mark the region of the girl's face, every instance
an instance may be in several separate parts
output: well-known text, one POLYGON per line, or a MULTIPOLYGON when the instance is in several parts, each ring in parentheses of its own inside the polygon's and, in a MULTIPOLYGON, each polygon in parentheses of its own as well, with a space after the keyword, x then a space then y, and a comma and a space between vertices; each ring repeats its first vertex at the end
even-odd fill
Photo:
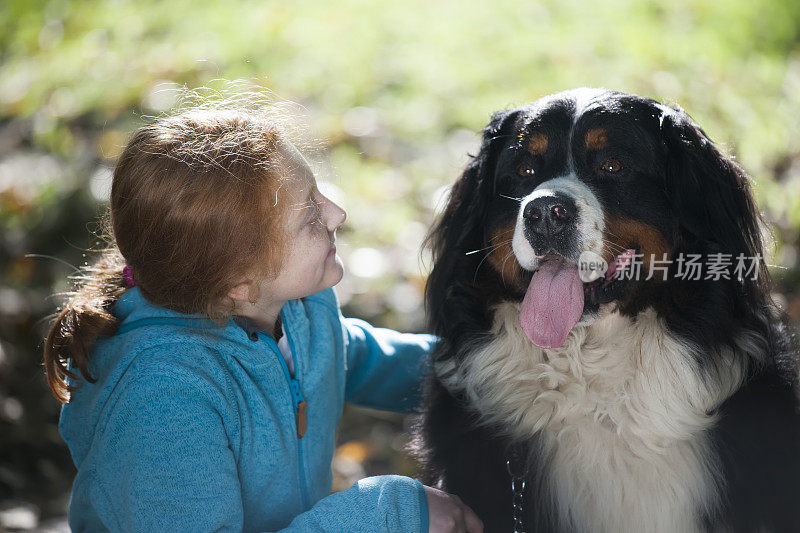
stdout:
POLYGON ((310 170, 306 167, 302 174, 296 172, 281 188, 280 193, 291 195, 290 208, 286 218, 288 243, 282 267, 277 277, 265 283, 269 286, 262 286, 259 294, 283 301, 304 297, 331 287, 340 281, 343 275, 343 266, 336 252, 335 241, 335 233, 345 220, 346 214, 344 210, 325 196, 317 189, 316 182, 310 170))
POLYGON ((235 314, 251 318, 266 331, 271 331, 282 307, 289 300, 305 297, 331 287, 340 281, 343 275, 343 266, 335 248, 335 233, 347 217, 345 211, 318 191, 312 171, 297 157, 294 169, 282 183, 278 193, 284 196, 289 208, 283 218, 284 228, 287 241, 281 268, 277 276, 265 279, 244 278, 229 291, 228 296, 235 301, 235 314), (253 291, 257 295, 253 301, 253 291))

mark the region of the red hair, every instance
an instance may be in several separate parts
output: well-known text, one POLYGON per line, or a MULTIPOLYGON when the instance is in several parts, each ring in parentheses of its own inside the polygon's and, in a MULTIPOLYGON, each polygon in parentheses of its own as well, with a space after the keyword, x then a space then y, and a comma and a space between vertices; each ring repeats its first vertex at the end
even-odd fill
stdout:
POLYGON ((199 109, 156 120, 136 131, 121 155, 114 170, 108 218, 113 242, 96 263, 83 269, 75 291, 55 318, 45 343, 44 362, 49 385, 55 397, 65 403, 75 387, 67 384, 65 377, 79 379, 70 364, 88 381, 95 382, 88 370, 90 351, 98 337, 114 335, 120 324, 111 312, 114 304, 126 288, 122 273, 125 264, 131 265, 137 285, 148 301, 182 313, 204 313, 216 320, 228 320, 233 310, 233 302, 226 295, 241 277, 249 275, 268 277, 278 274, 286 240, 282 222, 287 208, 277 193, 283 181, 299 163, 277 125, 260 116, 232 110, 199 109))

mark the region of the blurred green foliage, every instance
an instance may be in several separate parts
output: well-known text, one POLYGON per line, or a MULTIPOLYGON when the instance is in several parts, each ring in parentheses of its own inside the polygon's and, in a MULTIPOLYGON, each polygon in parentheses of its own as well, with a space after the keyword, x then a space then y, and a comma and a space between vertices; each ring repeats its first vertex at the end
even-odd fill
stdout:
POLYGON ((341 253, 350 272, 339 288, 348 312, 397 329, 422 329, 421 294, 425 273, 418 251, 444 189, 458 175, 491 112, 574 86, 603 86, 679 104, 753 174, 758 200, 773 223, 778 246, 770 261, 788 268, 774 271, 786 306, 796 321, 800 316, 797 294, 800 223, 800 6, 796 0, 664 1, 607 0, 601 3, 568 0, 536 2, 377 1, 217 2, 131 0, 5 0, 0 7, 0 337, 0 500, 15 497, 37 501, 47 515, 49 501, 68 487, 70 462, 55 429, 58 405, 48 396, 39 363, 47 316, 59 302, 48 295, 67 289, 67 276, 86 259, 84 250, 95 245, 111 168, 131 129, 171 105, 175 87, 215 86, 217 79, 246 79, 273 90, 279 98, 302 103, 323 145, 323 176, 350 212, 341 253), (56 259, 32 258, 27 254, 44 254, 56 259))

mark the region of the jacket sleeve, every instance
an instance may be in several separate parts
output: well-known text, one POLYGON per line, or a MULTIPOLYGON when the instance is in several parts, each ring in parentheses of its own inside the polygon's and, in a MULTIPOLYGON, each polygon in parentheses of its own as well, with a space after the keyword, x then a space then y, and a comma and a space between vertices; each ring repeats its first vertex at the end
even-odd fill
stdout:
POLYGON ((372 408, 400 412, 412 412, 419 407, 422 397, 422 385, 430 367, 430 355, 437 341, 437 337, 431 335, 400 333, 393 330, 374 327, 362 320, 342 318, 346 351, 347 372, 345 398, 348 402, 372 408))
POLYGON ((285 531, 295 533, 310 531, 365 532, 413 532, 428 533, 429 523, 427 500, 423 485, 418 481, 404 476, 394 475, 384 475, 365 478, 358 481, 348 490, 331 495, 318 501, 311 510, 297 516, 285 531))
MULTIPOLYGON (((224 419, 234 416, 226 407, 223 391, 215 390, 215 385, 193 371, 149 364, 144 372, 134 365, 127 371, 132 374, 107 417, 103 432, 97 436, 96 452, 89 468, 90 483, 89 500, 80 505, 91 505, 107 529, 114 531, 139 532, 188 532, 241 531, 243 527, 242 498, 236 460, 230 447, 224 419)), ((285 530, 292 533, 311 530, 352 532, 385 530, 374 526, 386 524, 385 531, 416 532, 428 533, 427 501, 421 482, 402 476, 379 476, 361 480, 346 491, 323 498, 307 511, 295 517, 285 530)))

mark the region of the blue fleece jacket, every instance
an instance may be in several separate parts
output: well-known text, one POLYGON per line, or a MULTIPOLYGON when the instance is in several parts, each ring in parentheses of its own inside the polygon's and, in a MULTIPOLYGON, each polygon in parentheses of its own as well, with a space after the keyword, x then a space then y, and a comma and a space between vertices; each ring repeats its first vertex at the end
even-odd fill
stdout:
POLYGON ((80 381, 80 388, 63 407, 59 427, 78 469, 70 501, 69 523, 73 531, 276 531, 369 531, 428 532, 428 509, 422 483, 397 474, 362 479, 346 491, 331 494, 334 438, 344 401, 380 409, 409 412, 419 405, 421 381, 436 337, 400 333, 342 317, 333 289, 287 303, 280 313, 296 367, 293 379, 273 338, 263 332, 252 338, 232 320, 221 326, 199 315, 183 315, 149 303, 136 287, 125 292, 113 308, 122 325, 116 335, 96 342, 89 367, 95 383, 80 381))

